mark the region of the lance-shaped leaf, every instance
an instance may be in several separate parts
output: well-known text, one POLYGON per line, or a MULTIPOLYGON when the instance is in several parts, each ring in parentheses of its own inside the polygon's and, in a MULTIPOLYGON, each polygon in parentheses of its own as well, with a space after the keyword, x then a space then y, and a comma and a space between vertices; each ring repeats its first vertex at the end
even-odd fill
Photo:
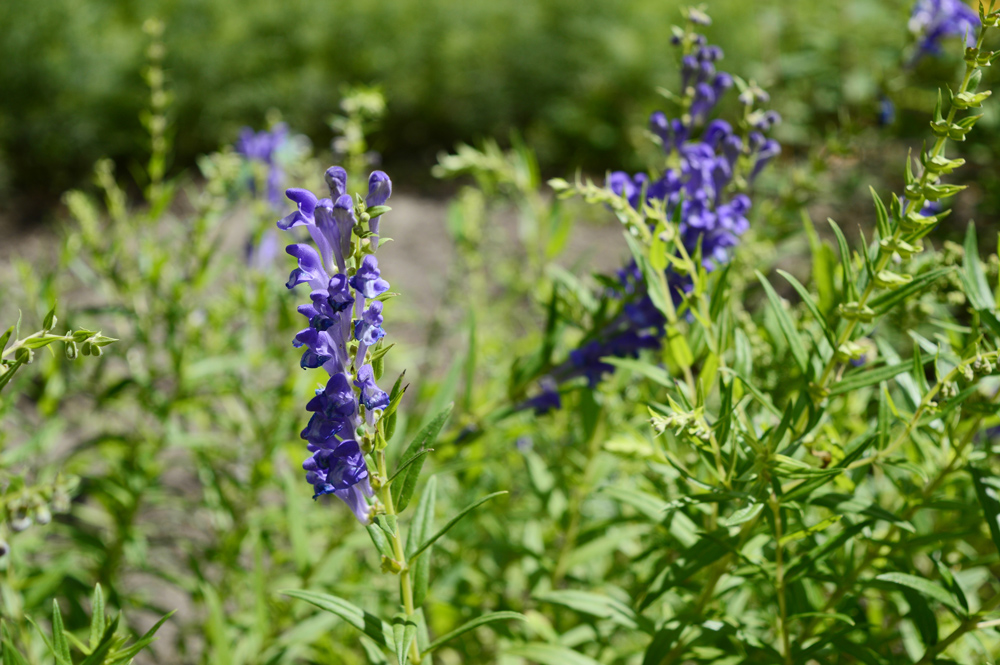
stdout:
POLYGON ((533 596, 540 601, 565 606, 582 613, 601 618, 609 619, 626 628, 636 629, 641 626, 647 631, 652 628, 652 624, 646 618, 636 614, 632 608, 617 599, 605 595, 583 591, 566 589, 568 590, 555 590, 533 596))
MULTIPOLYGON (((882 366, 875 369, 858 371, 847 375, 846 378, 831 387, 829 395, 834 396, 851 392, 867 386, 888 380, 913 368, 911 364, 903 363, 882 366)), ((921 359, 917 361, 922 366, 923 361, 921 359)))
POLYGON ((450 641, 478 627, 492 622, 509 620, 526 621, 526 618, 520 613, 509 611, 500 611, 483 615, 467 622, 458 628, 442 636, 430 644, 423 652, 428 653, 436 649, 450 641))
POLYGON ((878 575, 875 580, 886 583, 907 587, 916 591, 926 597, 937 601, 955 610, 960 613, 964 612, 960 604, 954 596, 938 584, 927 579, 906 573, 891 572, 878 575))
POLYGON ((539 642, 516 645, 505 650, 505 654, 524 658, 539 665, 600 665, 599 661, 593 659, 569 648, 564 646, 539 642))
POLYGON ((797 331, 786 310, 785 305, 768 281, 759 271, 755 271, 756 276, 763 286, 775 313, 779 326, 789 345, 790 350, 795 361, 803 375, 808 376, 809 365, 808 356, 797 331))
POLYGON ((979 257, 975 227, 974 223, 970 222, 966 234, 964 244, 964 255, 962 281, 969 300, 976 309, 992 309, 994 304, 994 296, 988 285, 979 257))
POLYGON ((414 492, 426 457, 419 453, 432 445, 451 414, 454 404, 450 403, 445 407, 420 431, 401 456, 402 463, 401 467, 405 465, 406 469, 391 487, 393 498, 397 512, 402 512, 407 506, 414 492))
MULTIPOLYGON (((97 644, 93 644, 91 652, 79 665, 103 665, 106 659, 114 647, 116 642, 115 633, 117 629, 120 618, 116 616, 111 622, 106 624, 103 631, 96 643, 97 644)), ((105 624, 103 620, 101 623, 105 624)))
MULTIPOLYGON (((433 528, 433 521, 436 497, 436 476, 431 476, 427 482, 416 507, 407 537, 405 554, 409 560, 418 546, 428 538, 433 528)), ((423 604, 429 586, 430 556, 430 548, 426 555, 416 560, 416 564, 410 563, 413 572, 414 596, 414 603, 418 608, 423 604)))
POLYGON ((905 285, 874 298, 868 303, 878 316, 886 313, 898 304, 906 301, 918 295, 927 289, 938 279, 954 271, 955 267, 946 267, 933 270, 915 277, 905 285))
POLYGON ((833 219, 828 219, 828 222, 834 231, 838 244, 843 274, 843 290, 842 301, 849 302, 857 299, 852 260, 846 239, 838 224, 833 219))
POLYGON ((777 272, 785 278, 793 287, 798 293, 814 318, 820 326, 825 337, 832 347, 836 346, 834 335, 829 328, 826 319, 820 311, 818 306, 808 291, 795 277, 783 270, 778 269, 777 272))
POLYGON ((404 614, 397 614, 393 619, 392 625, 396 654, 399 665, 406 665, 409 661, 409 654, 410 648, 416 637, 417 627, 415 621, 404 614))
POLYGON ((464 517, 484 503, 496 497, 508 493, 505 491, 500 491, 488 495, 480 499, 462 510, 455 516, 440 530, 421 544, 413 554, 408 558, 411 562, 416 559, 436 541, 446 533, 464 517))
POLYGON ((104 600, 101 586, 97 583, 92 598, 92 613, 89 638, 89 646, 92 651, 98 645, 105 631, 105 627, 104 600))
POLYGON ((303 600, 321 609, 335 614, 373 640, 378 645, 385 648, 394 648, 394 641, 391 627, 386 623, 377 617, 341 598, 333 595, 303 590, 282 590, 281 594, 303 600))
POLYGON ((969 468, 975 485, 977 497, 982 508, 993 542, 1000 553, 1000 479, 988 475, 983 469, 974 466, 969 468))

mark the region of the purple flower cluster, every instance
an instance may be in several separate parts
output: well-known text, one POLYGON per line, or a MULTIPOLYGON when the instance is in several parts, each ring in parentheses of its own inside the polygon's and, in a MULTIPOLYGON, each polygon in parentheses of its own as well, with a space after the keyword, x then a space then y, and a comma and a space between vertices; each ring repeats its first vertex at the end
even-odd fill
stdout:
MULTIPOLYGON (((692 51, 681 59, 682 114, 673 120, 660 111, 650 116, 650 129, 665 151, 670 165, 659 177, 618 171, 610 174, 606 186, 639 210, 646 201, 664 201, 667 215, 679 219, 679 234, 686 251, 693 259, 700 250, 702 267, 710 272, 730 261, 730 252, 749 227, 750 198, 744 193, 733 193, 731 186, 739 176, 741 184, 750 184, 780 151, 780 145, 764 134, 781 120, 776 112, 750 111, 755 101, 767 101, 766 93, 752 86, 741 93, 739 101, 746 107, 748 120, 745 134, 739 134, 724 120, 705 121, 724 93, 733 85, 733 77, 714 68, 723 55, 719 47, 706 44, 705 37, 693 34, 692 51)), ((615 367, 601 360, 607 357, 637 357, 642 349, 659 349, 665 332, 665 319, 647 294, 646 285, 634 261, 617 273, 618 283, 610 294, 624 302, 620 314, 576 351, 571 352, 568 363, 556 368, 541 389, 541 393, 524 404, 540 413, 559 406, 554 384, 578 376, 584 376, 592 388, 615 367)), ((692 286, 691 278, 667 269, 667 282, 676 303, 692 286)), ((685 43, 678 38, 675 45, 685 43)))
MULTIPOLYGON (((256 133, 249 127, 242 127, 239 137, 234 146, 236 151, 251 161, 263 162, 268 168, 266 184, 266 197, 268 201, 275 209, 280 210, 284 204, 281 191, 284 173, 276 158, 276 154, 288 138, 288 126, 284 123, 279 123, 270 131, 264 130, 256 133)), ((250 187, 255 187, 252 179, 250 187)))
POLYGON ((941 51, 941 40, 947 37, 960 37, 965 39, 967 47, 975 46, 980 25, 979 18, 975 11, 961 0, 918 0, 914 6, 909 23, 909 30, 919 38, 914 61, 925 55, 938 55, 941 51))
MULTIPOLYGON (((310 285, 310 303, 298 307, 309 325, 295 336, 294 345, 302 349, 301 368, 323 368, 330 378, 305 408, 313 415, 301 435, 307 442, 311 456, 302 464, 316 497, 332 493, 347 503, 362 523, 370 521, 368 498, 373 495, 363 451, 357 437, 366 428, 374 425, 375 412, 389 406, 389 396, 377 386, 373 367, 365 362, 368 349, 384 336, 382 302, 376 299, 390 287, 381 276, 376 257, 377 235, 354 240, 358 221, 354 201, 346 192, 347 174, 341 167, 331 167, 325 174, 331 197, 320 199, 305 189, 288 189, 286 195, 298 209, 278 222, 279 229, 306 228, 314 244, 294 243, 285 250, 298 261, 285 286, 290 289, 301 283, 310 285), (364 252, 360 247, 371 238, 375 238, 364 252)), ((378 170, 371 174, 364 210, 383 205, 391 194, 391 182, 386 174, 378 170)), ((369 233, 377 232, 378 217, 367 220, 369 233)))

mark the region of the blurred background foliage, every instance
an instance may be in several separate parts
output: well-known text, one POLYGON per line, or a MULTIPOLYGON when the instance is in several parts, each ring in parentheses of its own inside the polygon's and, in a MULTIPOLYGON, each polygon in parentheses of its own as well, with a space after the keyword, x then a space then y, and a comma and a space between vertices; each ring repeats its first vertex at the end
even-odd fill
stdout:
MULTIPOLYGON (((124 169, 133 169, 148 152, 146 133, 138 119, 149 95, 141 74, 145 66, 143 20, 156 16, 165 22, 167 87, 172 93, 176 144, 170 173, 191 167, 196 157, 234 140, 241 125, 264 126, 266 112, 276 109, 295 131, 306 133, 321 150, 333 136, 327 124, 345 84, 379 84, 389 93, 387 115, 372 144, 396 174, 406 168, 425 185, 437 152, 486 136, 507 137, 515 128, 537 153, 542 172, 564 174, 564 165, 576 165, 593 172, 642 166, 634 148, 644 143, 641 129, 649 112, 663 104, 655 89, 677 83, 668 34, 681 2, 649 0, 536 0, 514 3, 443 0, 387 0, 380 2, 297 0, 277 4, 263 0, 119 0, 115 1, 37 0, 27 8, 19 3, 0 3, 0 192, 22 220, 37 221, 45 200, 85 181, 96 159, 108 156, 124 169)), ((814 2, 716 0, 712 5, 715 33, 725 45, 727 62, 740 64, 742 74, 767 86, 785 120, 777 137, 790 153, 803 152, 810 139, 877 124, 880 94, 905 87, 891 80, 910 53, 905 25, 911 3, 902 0, 814 2)), ((912 86, 898 101, 896 134, 918 136, 925 126, 906 110, 929 106, 912 86)), ((936 80, 955 63, 924 60, 917 69, 918 79, 936 80)))

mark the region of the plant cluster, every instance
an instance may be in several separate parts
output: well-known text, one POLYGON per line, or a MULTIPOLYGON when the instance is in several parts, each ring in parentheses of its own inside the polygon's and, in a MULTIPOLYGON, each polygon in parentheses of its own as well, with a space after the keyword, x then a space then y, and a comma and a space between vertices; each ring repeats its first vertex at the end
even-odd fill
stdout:
POLYGON ((163 25, 147 23, 150 159, 137 173, 143 201, 131 203, 109 160, 95 168, 102 202, 79 190, 64 196, 73 220, 49 248, 44 270, 22 259, 3 283, 0 317, 17 304, 43 328, 24 337, 18 323, 0 337, 0 615, 0 660, 4 665, 142 662, 605 665, 995 662, 1000 656, 1000 259, 980 255, 987 226, 969 223, 961 245, 939 239, 960 212, 965 144, 990 106, 991 40, 1000 21, 996 0, 970 14, 961 2, 918 1, 912 11, 913 53, 931 57, 963 45, 961 77, 938 92, 926 142, 907 154, 898 192, 871 187, 872 221, 816 228, 800 183, 822 189, 817 164, 791 174, 773 132, 781 120, 760 84, 719 70, 723 50, 707 42, 712 23, 704 7, 687 8, 671 34, 680 86, 650 118, 647 135, 655 153, 646 171, 609 169, 605 177, 542 180, 531 143, 515 136, 508 152, 492 141, 440 157, 435 176, 467 179, 448 208, 432 265, 442 304, 429 313, 401 269, 416 253, 385 235, 404 231, 406 200, 379 169, 367 135, 386 108, 378 88, 351 88, 332 122, 338 166, 326 167, 276 114, 265 131, 243 130, 236 144, 201 159, 199 181, 167 178, 173 98, 163 82, 163 25), (602 218, 620 226, 622 243, 603 253, 610 270, 586 274, 591 257, 571 258, 571 243, 602 218), (61 335, 51 306, 58 294, 72 327, 61 335), (278 250, 279 230, 290 235, 287 281, 278 250), (802 220, 796 233, 770 222, 790 211, 802 220))

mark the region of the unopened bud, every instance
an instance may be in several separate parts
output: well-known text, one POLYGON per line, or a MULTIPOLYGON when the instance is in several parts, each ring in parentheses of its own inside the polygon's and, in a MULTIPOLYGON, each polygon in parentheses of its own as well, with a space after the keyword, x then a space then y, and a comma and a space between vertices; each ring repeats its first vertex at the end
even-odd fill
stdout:
POLYGON ((74 360, 78 357, 79 349, 78 345, 75 342, 71 341, 65 345, 65 354, 66 358, 70 360, 74 360))

